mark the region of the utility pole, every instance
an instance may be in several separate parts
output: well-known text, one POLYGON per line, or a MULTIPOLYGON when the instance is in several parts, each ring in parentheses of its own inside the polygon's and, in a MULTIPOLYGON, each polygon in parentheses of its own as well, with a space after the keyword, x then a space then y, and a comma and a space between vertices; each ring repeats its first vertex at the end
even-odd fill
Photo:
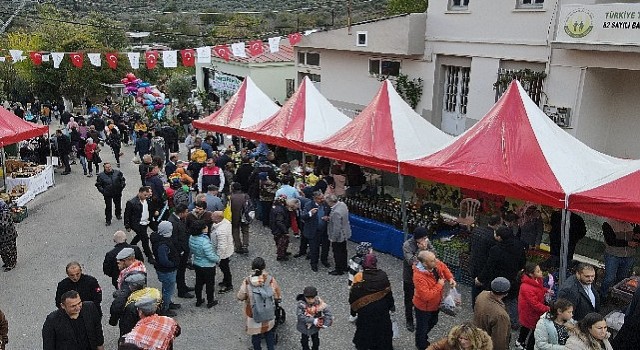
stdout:
POLYGON ((2 26, 1 28, 0 26, 0 34, 4 33, 14 18, 18 15, 21 10, 25 7, 27 0, 23 0, 16 10, 2 26))
POLYGON ((348 18, 347 19, 347 23, 348 35, 351 35, 352 17, 352 0, 348 0, 347 13, 348 18))

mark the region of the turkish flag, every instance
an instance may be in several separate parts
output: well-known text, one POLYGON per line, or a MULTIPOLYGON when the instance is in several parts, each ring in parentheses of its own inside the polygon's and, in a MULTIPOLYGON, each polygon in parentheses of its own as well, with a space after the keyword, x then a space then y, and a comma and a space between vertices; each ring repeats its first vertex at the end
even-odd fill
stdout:
POLYGON ((158 52, 156 51, 146 51, 145 54, 146 65, 148 69, 154 69, 156 66, 158 58, 158 52))
POLYGON ((34 64, 39 66, 42 62, 42 53, 38 52, 30 52, 30 57, 33 63, 34 64))
POLYGON ((292 46, 300 42, 302 38, 302 37, 301 33, 291 33, 293 34, 289 34, 288 37, 289 41, 292 46))
POLYGON ((264 52, 263 47, 263 42, 260 40, 249 41, 247 50, 251 56, 258 56, 264 52))
POLYGON ((183 65, 187 67, 196 65, 195 64, 195 50, 193 49, 185 49, 180 51, 183 65))
POLYGON ((230 48, 226 45, 218 45, 214 47, 214 51, 218 57, 219 57, 225 60, 225 61, 229 61, 230 60, 231 52, 230 48))
POLYGON ((115 53, 108 53, 105 55, 108 66, 112 69, 116 69, 117 67, 118 58, 117 53, 113 52, 115 53))
POLYGON ((71 61, 72 64, 77 68, 82 68, 83 62, 83 54, 81 53, 74 52, 69 54, 71 61))

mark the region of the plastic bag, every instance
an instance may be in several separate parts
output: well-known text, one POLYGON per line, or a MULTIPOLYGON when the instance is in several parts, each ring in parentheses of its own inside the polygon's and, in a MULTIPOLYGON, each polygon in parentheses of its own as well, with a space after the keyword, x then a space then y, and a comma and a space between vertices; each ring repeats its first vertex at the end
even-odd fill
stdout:
POLYGON ((394 339, 399 339, 400 337, 399 327, 395 313, 396 312, 391 312, 390 315, 392 323, 393 340, 394 339))
POLYGON ((443 299, 440 306, 440 311, 448 315, 452 316, 456 316, 459 311, 459 307, 461 304, 461 295, 454 286, 454 288, 449 289, 446 295, 443 299))
POLYGON ((230 201, 229 201, 226 206, 223 212, 224 218, 230 221, 232 220, 232 213, 231 208, 230 201))

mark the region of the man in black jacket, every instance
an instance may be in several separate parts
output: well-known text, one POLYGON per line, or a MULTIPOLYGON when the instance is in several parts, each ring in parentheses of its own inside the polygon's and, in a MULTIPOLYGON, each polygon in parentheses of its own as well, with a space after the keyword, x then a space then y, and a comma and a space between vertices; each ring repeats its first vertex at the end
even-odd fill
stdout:
POLYGON ((242 157, 241 164, 238 168, 234 176, 233 181, 239 183, 242 187, 241 189, 243 193, 247 193, 249 189, 250 182, 249 180, 254 170, 254 167, 249 157, 245 155, 242 157))
POLYGON ((135 236, 131 242, 132 245, 136 245, 138 241, 142 241, 142 248, 150 264, 155 264, 155 260, 151 251, 149 244, 149 237, 147 233, 147 229, 154 216, 159 215, 151 200, 152 194, 151 188, 147 186, 141 186, 136 197, 134 197, 126 203, 124 218, 124 224, 128 233, 132 230, 135 232, 135 236))
POLYGON ((161 221, 158 226, 157 232, 153 232, 150 237, 152 248, 156 261, 155 267, 158 278, 162 285, 162 295, 163 303, 159 314, 166 316, 176 316, 176 313, 172 310, 180 308, 180 304, 175 304, 171 301, 176 284, 176 273, 180 260, 180 255, 171 238, 173 229, 172 224, 168 221, 161 221))
POLYGON ((580 321, 589 313, 600 311, 601 302, 600 295, 593 284, 596 276, 595 268, 589 264, 581 263, 577 265, 575 275, 569 277, 560 287, 558 294, 558 298, 568 299, 572 304, 574 309, 573 318, 576 321, 580 321))
POLYGON ((126 233, 122 231, 116 231, 113 237, 113 241, 116 243, 113 249, 106 253, 103 263, 103 271, 105 275, 111 277, 112 281, 112 285, 117 288, 117 282, 120 272, 120 271, 117 265, 117 261, 116 257, 119 252, 123 249, 127 247, 133 248, 135 252, 135 256, 136 260, 142 261, 144 260, 142 252, 138 246, 129 245, 126 241, 126 233))
POLYGON ((69 159, 69 153, 72 152, 70 139, 62 133, 62 132, 59 128, 56 132, 56 138, 58 154, 61 161, 65 169, 62 175, 68 175, 71 171, 69 159))
POLYGON ((102 299, 102 290, 96 278, 82 273, 82 269, 79 263, 74 261, 67 264, 66 269, 67 277, 58 283, 55 298, 55 305, 59 306, 62 301, 61 297, 67 292, 73 290, 78 292, 82 300, 93 302, 100 315, 102 315, 100 307, 102 299))
POLYGON ((174 211, 170 216, 168 220, 172 225, 173 229, 171 238, 180 256, 178 267, 176 273, 176 281, 178 292, 178 297, 183 298, 194 298, 194 295, 189 292, 195 289, 186 285, 185 277, 188 261, 190 255, 189 240, 190 235, 187 231, 186 220, 187 215, 189 214, 187 206, 183 204, 176 204, 174 211))
POLYGON ((63 294, 60 299, 59 309, 49 314, 46 319, 42 328, 43 350, 57 350, 80 349, 104 350, 104 337, 100 315, 94 303, 90 301, 83 302, 79 294, 74 289, 63 294))
MULTIPOLYGON (((489 223, 485 226, 477 226, 473 229, 470 241, 470 273, 472 278, 477 278, 480 274, 487 260, 490 250, 495 244, 494 233, 501 224, 501 217, 498 215, 494 215, 489 218, 489 223)), ((474 283, 471 289, 471 298, 472 310, 474 306, 476 297, 483 291, 482 286, 474 283)))
POLYGON ((309 255, 312 271, 318 272, 318 260, 320 260, 325 267, 330 267, 328 260, 329 246, 329 242, 327 234, 327 223, 329 219, 330 209, 326 204, 324 200, 324 195, 320 192, 314 192, 313 197, 313 201, 309 201, 305 206, 301 214, 301 218, 304 223, 303 230, 302 230, 304 237, 308 239, 309 245, 309 255))
POLYGON ((111 164, 108 162, 103 163, 104 171, 97 175, 97 180, 95 185, 99 192, 103 195, 105 203, 105 225, 110 227, 112 218, 112 203, 115 204, 115 213, 116 219, 121 220, 122 218, 122 211, 121 202, 122 192, 126 185, 126 181, 122 173, 118 170, 113 169, 111 164))

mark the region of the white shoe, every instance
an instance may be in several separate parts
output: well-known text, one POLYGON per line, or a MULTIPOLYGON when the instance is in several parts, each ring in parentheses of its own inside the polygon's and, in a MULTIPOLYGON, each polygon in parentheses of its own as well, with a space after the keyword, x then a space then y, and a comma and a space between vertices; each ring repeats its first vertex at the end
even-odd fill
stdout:
POLYGON ((349 322, 353 323, 357 320, 358 316, 352 316, 350 315, 348 319, 349 321, 349 322))

